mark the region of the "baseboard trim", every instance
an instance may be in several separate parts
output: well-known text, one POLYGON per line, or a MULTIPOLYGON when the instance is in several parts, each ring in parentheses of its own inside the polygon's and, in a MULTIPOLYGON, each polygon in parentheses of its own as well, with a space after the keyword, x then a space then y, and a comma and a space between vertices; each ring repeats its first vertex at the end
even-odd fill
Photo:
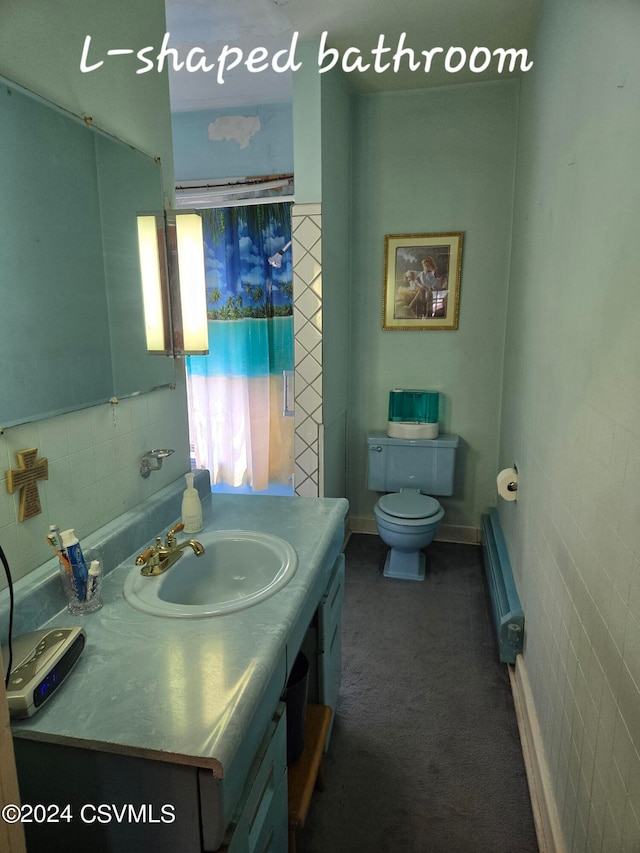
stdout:
POLYGON ((514 701, 530 795, 539 849, 540 853, 567 853, 562 833, 540 730, 527 672, 522 656, 518 655, 515 665, 508 665, 508 669, 514 701))
POLYGON ((472 526, 452 525, 442 524, 439 528, 436 537, 436 541, 479 545, 481 542, 480 528, 472 526))
POLYGON ((377 528, 375 518, 371 517, 363 517, 348 515, 347 520, 347 525, 350 533, 357 533, 377 535, 377 528))
MULTIPOLYGON (((479 527, 441 524, 439 528, 436 537, 436 541, 449 542, 465 544, 479 544, 481 540, 479 527)), ((347 526, 350 533, 359 533, 377 535, 377 528, 375 518, 367 516, 353 516, 349 515, 347 521, 347 526)))

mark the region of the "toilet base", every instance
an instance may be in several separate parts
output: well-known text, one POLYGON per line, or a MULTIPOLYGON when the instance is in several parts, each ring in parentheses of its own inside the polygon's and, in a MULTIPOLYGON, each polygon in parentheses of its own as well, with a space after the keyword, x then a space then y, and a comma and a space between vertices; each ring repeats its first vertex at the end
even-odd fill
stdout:
POLYGON ((388 553, 386 559, 383 572, 385 577, 400 579, 421 581, 425 579, 426 565, 426 556, 420 551, 400 551, 392 547, 388 553))

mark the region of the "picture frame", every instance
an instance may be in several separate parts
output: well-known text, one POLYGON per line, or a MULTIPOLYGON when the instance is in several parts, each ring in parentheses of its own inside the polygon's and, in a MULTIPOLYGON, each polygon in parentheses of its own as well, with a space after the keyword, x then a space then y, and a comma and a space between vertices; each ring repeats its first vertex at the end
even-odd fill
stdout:
POLYGON ((458 330, 463 231, 442 233, 385 235, 385 261, 382 330, 458 330))

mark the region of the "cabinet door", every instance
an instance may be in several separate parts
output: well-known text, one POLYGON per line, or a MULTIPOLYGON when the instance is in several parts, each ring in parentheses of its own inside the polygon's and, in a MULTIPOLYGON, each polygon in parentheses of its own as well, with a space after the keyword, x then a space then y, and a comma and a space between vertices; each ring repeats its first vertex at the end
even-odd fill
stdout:
POLYGON ((288 782, 286 771, 282 776, 279 784, 272 797, 268 811, 258 833, 251 839, 247 850, 251 853, 284 853, 288 848, 288 782))
POLYGON ((229 853, 263 853, 270 850, 277 851, 275 843, 288 836, 286 753, 286 707, 280 702, 278 708, 268 727, 251 769, 238 810, 226 837, 223 849, 229 853))
POLYGON ((334 716, 339 696, 341 675, 341 624, 345 579, 345 559, 342 553, 336 560, 326 592, 320 604, 318 614, 318 650, 320 703, 331 706, 334 716))
POLYGON ((42 804, 48 809, 55 805, 65 812, 47 811, 48 820, 25 823, 28 853, 70 853, 74 851, 109 853, 116 851, 152 851, 156 853, 202 853, 197 776, 198 768, 120 754, 110 753, 14 737, 22 803, 42 804))

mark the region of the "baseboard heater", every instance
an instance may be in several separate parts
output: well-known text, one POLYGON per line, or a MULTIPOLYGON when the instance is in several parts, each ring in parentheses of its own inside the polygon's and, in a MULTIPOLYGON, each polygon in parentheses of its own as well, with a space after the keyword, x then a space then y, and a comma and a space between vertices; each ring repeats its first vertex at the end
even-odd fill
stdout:
POLYGON ((482 515, 483 548, 485 569, 497 637, 500 662, 515 663, 516 656, 522 652, 524 636, 524 615, 516 588, 505 542, 496 509, 491 508, 487 515, 482 515))

